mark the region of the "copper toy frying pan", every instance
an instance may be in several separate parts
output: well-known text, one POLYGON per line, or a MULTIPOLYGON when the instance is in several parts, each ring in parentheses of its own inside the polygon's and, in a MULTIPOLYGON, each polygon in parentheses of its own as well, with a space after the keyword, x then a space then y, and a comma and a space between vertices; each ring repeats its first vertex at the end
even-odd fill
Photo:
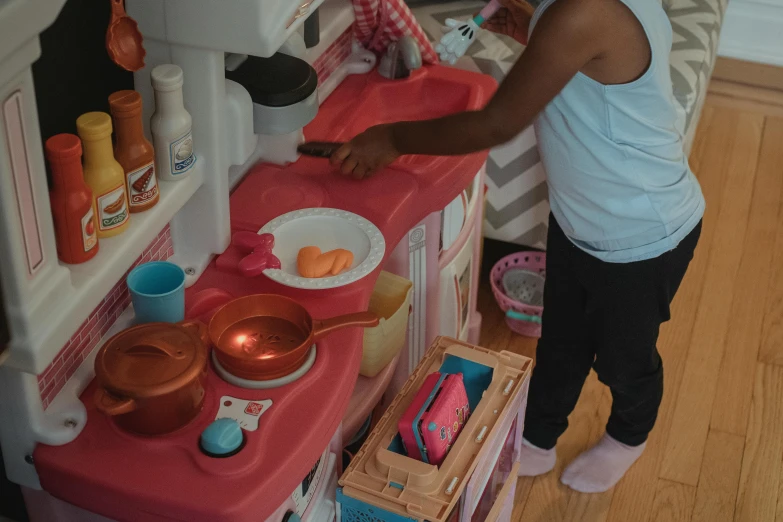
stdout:
POLYGON ((240 378, 251 380, 270 380, 285 376, 299 368, 304 362, 312 345, 320 339, 336 330, 349 327, 372 327, 378 325, 379 319, 374 313, 366 312, 346 315, 320 321, 314 320, 303 306, 288 298, 276 295, 251 295, 231 301, 221 308, 210 321, 208 331, 217 359, 226 371, 240 378))

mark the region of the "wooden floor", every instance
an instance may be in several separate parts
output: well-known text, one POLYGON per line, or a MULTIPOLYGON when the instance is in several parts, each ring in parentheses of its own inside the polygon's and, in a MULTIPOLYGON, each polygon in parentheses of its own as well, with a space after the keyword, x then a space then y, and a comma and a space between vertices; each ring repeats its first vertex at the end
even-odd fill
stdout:
MULTIPOLYGON (((662 328, 659 347, 664 360, 666 388, 660 416, 643 456, 614 490, 598 495, 581 495, 561 485, 558 479, 564 465, 601 437, 610 407, 610 394, 591 374, 567 431, 558 443, 558 465, 553 473, 534 479, 519 479, 514 522, 783 522, 783 116, 778 107, 757 100, 737 101, 737 92, 719 85, 709 96, 690 161, 702 185, 707 202, 703 234, 694 260, 673 305, 673 320, 662 328)), ((479 304, 485 318, 481 344, 533 356, 535 343, 508 332, 489 291, 484 284, 479 304)))

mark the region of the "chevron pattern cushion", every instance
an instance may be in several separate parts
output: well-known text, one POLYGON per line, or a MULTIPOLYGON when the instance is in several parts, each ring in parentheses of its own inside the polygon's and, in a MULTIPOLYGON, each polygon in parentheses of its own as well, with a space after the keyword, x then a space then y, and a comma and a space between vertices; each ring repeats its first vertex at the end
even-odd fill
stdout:
MULTIPOLYGON (((484 231, 486 237, 538 248, 545 248, 549 207, 544 171, 540 162, 532 129, 527 129, 513 141, 490 152, 487 171, 488 194, 484 231)), ((728 0, 662 0, 673 27, 673 46, 670 58, 674 94, 680 110, 686 148, 690 149, 716 58, 720 31, 728 0)), ((482 31, 466 56, 457 63, 457 67, 491 75, 498 81, 502 80, 523 50, 523 46, 509 38, 482 31)), ((407 0, 414 8, 414 14, 432 41, 440 40, 444 23, 447 18, 466 18, 481 9, 485 2, 478 0, 441 1, 425 0, 407 0)), ((535 6, 540 0, 532 0, 535 6)))
POLYGON ((707 87, 716 62, 720 32, 727 6, 729 0, 664 0, 664 6, 671 22, 673 30, 673 43, 670 57, 671 71, 674 93, 681 110, 681 115, 683 119, 686 151, 691 149, 698 121, 706 96, 707 87))

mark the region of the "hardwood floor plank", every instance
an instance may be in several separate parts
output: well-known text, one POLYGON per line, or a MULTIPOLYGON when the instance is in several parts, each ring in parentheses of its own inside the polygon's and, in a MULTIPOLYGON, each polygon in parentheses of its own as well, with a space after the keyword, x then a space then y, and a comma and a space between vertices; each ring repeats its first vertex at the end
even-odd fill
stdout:
POLYGON ((660 466, 669 434, 676 400, 692 335, 694 321, 703 289, 703 282, 716 228, 724 182, 725 170, 722 166, 725 158, 713 152, 717 150, 726 150, 730 145, 732 133, 727 124, 733 125, 736 119, 716 116, 722 112, 707 105, 702 119, 691 159, 692 168, 699 179, 707 204, 704 217, 702 234, 696 253, 672 306, 672 321, 663 325, 658 345, 664 364, 665 381, 664 394, 658 420, 642 456, 616 487, 609 515, 609 522, 645 522, 649 519, 656 490, 651 485, 657 483, 660 466))
POLYGON ((695 487, 665 480, 660 478, 657 485, 656 494, 651 517, 651 522, 690 522, 693 510, 696 491, 695 487))
POLYGON ((771 365, 758 364, 750 420, 745 445, 734 522, 775 522, 781 471, 781 458, 783 454, 783 390, 783 367, 771 365))
POLYGON ((716 225, 716 233, 705 275, 704 288, 699 305, 682 381, 675 406, 674 415, 662 465, 661 478, 693 486, 697 485, 716 389, 737 273, 742 251, 737 245, 742 245, 747 224, 764 119, 760 116, 734 112, 736 120, 730 147, 731 160, 725 162, 726 176, 720 211, 716 225))
POLYGON ((757 361, 762 337, 766 306, 772 271, 773 247, 777 230, 781 228, 778 220, 783 182, 779 166, 783 163, 783 125, 767 124, 763 134, 751 205, 751 209, 742 249, 742 258, 736 278, 723 358, 721 364, 711 421, 711 428, 744 436, 746 431, 757 361))
MULTIPOLYGON (((769 248, 773 248, 773 273, 771 281, 764 322, 763 337, 759 355, 759 360, 765 363, 783 365, 783 207, 779 212, 777 219, 777 236, 774 243, 770 243, 769 248)), ((783 119, 768 118, 765 130, 765 145, 760 158, 759 168, 765 170, 769 169, 780 176, 780 169, 783 164, 783 119)))
POLYGON ((743 436, 710 430, 705 448, 704 461, 695 500, 692 522, 733 522, 739 480, 740 476, 745 440, 743 436))

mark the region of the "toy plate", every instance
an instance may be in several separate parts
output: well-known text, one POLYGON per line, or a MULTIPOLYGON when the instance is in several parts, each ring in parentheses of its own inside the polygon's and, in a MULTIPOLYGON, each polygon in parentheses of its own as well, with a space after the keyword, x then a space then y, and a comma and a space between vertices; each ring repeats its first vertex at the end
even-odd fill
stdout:
POLYGON ((377 268, 383 259, 385 252, 385 239, 379 229, 368 220, 356 214, 342 210, 325 208, 312 208, 292 212, 278 217, 267 224, 258 232, 274 234, 275 240, 273 254, 281 261, 281 268, 265 270, 264 274, 271 279, 289 287, 307 289, 329 289, 344 286, 360 280, 377 268), (299 251, 306 246, 318 246, 323 253, 337 249, 345 249, 353 252, 354 262, 350 269, 336 276, 310 279, 299 276, 297 261, 299 251))

